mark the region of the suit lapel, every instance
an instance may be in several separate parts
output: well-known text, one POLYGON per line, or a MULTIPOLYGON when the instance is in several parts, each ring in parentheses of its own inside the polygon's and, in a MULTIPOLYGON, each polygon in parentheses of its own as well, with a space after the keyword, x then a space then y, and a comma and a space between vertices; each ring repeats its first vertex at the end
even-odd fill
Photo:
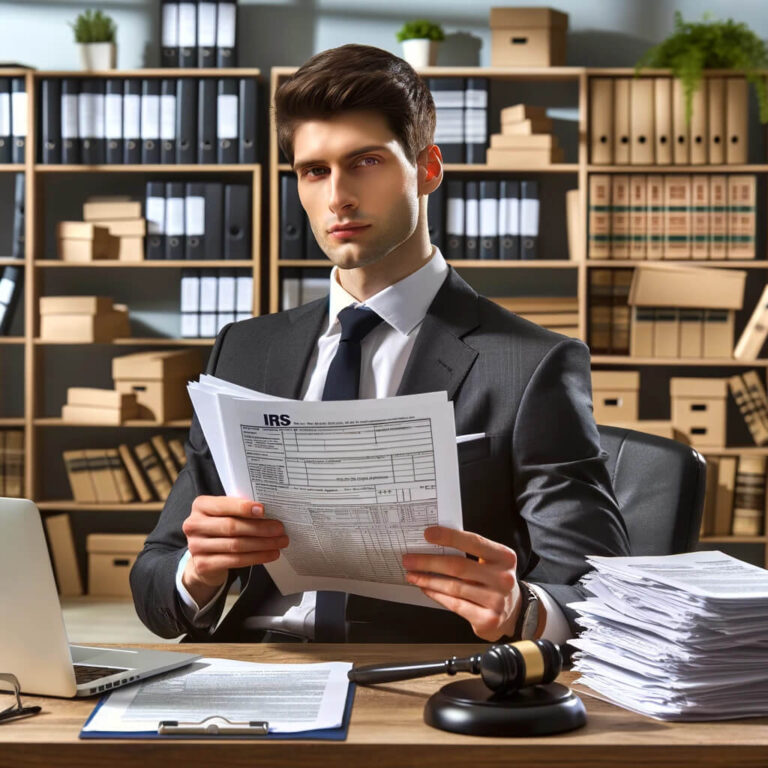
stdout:
POLYGON ((479 325, 478 295, 451 267, 449 273, 427 312, 405 370, 397 395, 415 394, 445 390, 451 400, 477 358, 477 351, 462 341, 462 337, 479 325))
POLYGON ((264 392, 277 396, 296 399, 300 397, 301 389, 307 366, 317 340, 327 319, 328 305, 328 298, 326 297, 299 308, 288 314, 289 326, 282 331, 276 333, 271 343, 264 373, 264 392))

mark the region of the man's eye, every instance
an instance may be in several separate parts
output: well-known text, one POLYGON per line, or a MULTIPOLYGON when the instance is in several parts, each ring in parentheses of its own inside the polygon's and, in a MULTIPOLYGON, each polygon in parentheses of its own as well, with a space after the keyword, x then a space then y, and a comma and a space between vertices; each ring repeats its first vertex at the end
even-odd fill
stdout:
POLYGON ((365 164, 369 166, 380 163, 378 159, 373 157, 365 157, 360 160, 360 164, 365 164), (371 163, 367 163, 367 161, 372 161, 371 163))
POLYGON ((323 175, 318 173, 314 173, 315 171, 319 171, 321 172, 325 170, 325 169, 317 167, 311 167, 313 168, 306 169, 304 173, 304 175, 314 176, 323 175))

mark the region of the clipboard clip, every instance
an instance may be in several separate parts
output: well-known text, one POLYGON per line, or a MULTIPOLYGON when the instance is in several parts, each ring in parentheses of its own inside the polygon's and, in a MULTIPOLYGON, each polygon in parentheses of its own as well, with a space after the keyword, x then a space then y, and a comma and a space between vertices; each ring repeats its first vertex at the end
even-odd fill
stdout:
POLYGON ((168 720, 159 721, 157 731, 159 735, 235 735, 266 736, 269 731, 269 723, 265 721, 232 721, 225 717, 216 715, 212 715, 199 722, 184 722, 168 720))

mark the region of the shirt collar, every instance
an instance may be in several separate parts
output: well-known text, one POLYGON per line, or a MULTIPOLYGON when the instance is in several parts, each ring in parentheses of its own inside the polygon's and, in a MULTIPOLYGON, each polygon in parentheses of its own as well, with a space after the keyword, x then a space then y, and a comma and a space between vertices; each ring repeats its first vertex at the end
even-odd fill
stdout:
POLYGON ((432 256, 429 261, 416 271, 394 284, 389 286, 363 302, 359 302, 342 287, 338 280, 338 267, 333 266, 330 279, 329 318, 328 333, 335 326, 339 311, 350 305, 364 305, 375 311, 388 324, 404 335, 409 335, 423 320, 429 307, 442 284, 448 271, 448 266, 439 249, 433 245, 432 256))

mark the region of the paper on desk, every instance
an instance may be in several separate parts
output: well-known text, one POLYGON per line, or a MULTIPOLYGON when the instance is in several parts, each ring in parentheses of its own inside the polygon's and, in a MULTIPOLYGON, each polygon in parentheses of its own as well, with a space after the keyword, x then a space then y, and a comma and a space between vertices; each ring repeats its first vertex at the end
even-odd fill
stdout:
POLYGON ((199 722, 211 716, 225 717, 232 721, 267 721, 271 732, 290 733, 341 726, 348 690, 347 673, 353 664, 344 662, 308 664, 265 664, 209 658, 203 658, 187 667, 114 691, 84 728, 83 732, 129 733, 134 732, 156 732, 159 721, 199 722))
POLYGON ((439 607, 415 587, 406 583, 400 556, 406 552, 453 553, 449 549, 428 544, 423 537, 424 528, 438 524, 461 530, 462 522, 453 408, 444 392, 371 400, 313 402, 275 398, 205 375, 187 387, 226 494, 263 502, 269 517, 281 520, 291 541, 278 560, 265 566, 283 595, 317 589, 343 591, 370 597, 433 607, 439 607))

